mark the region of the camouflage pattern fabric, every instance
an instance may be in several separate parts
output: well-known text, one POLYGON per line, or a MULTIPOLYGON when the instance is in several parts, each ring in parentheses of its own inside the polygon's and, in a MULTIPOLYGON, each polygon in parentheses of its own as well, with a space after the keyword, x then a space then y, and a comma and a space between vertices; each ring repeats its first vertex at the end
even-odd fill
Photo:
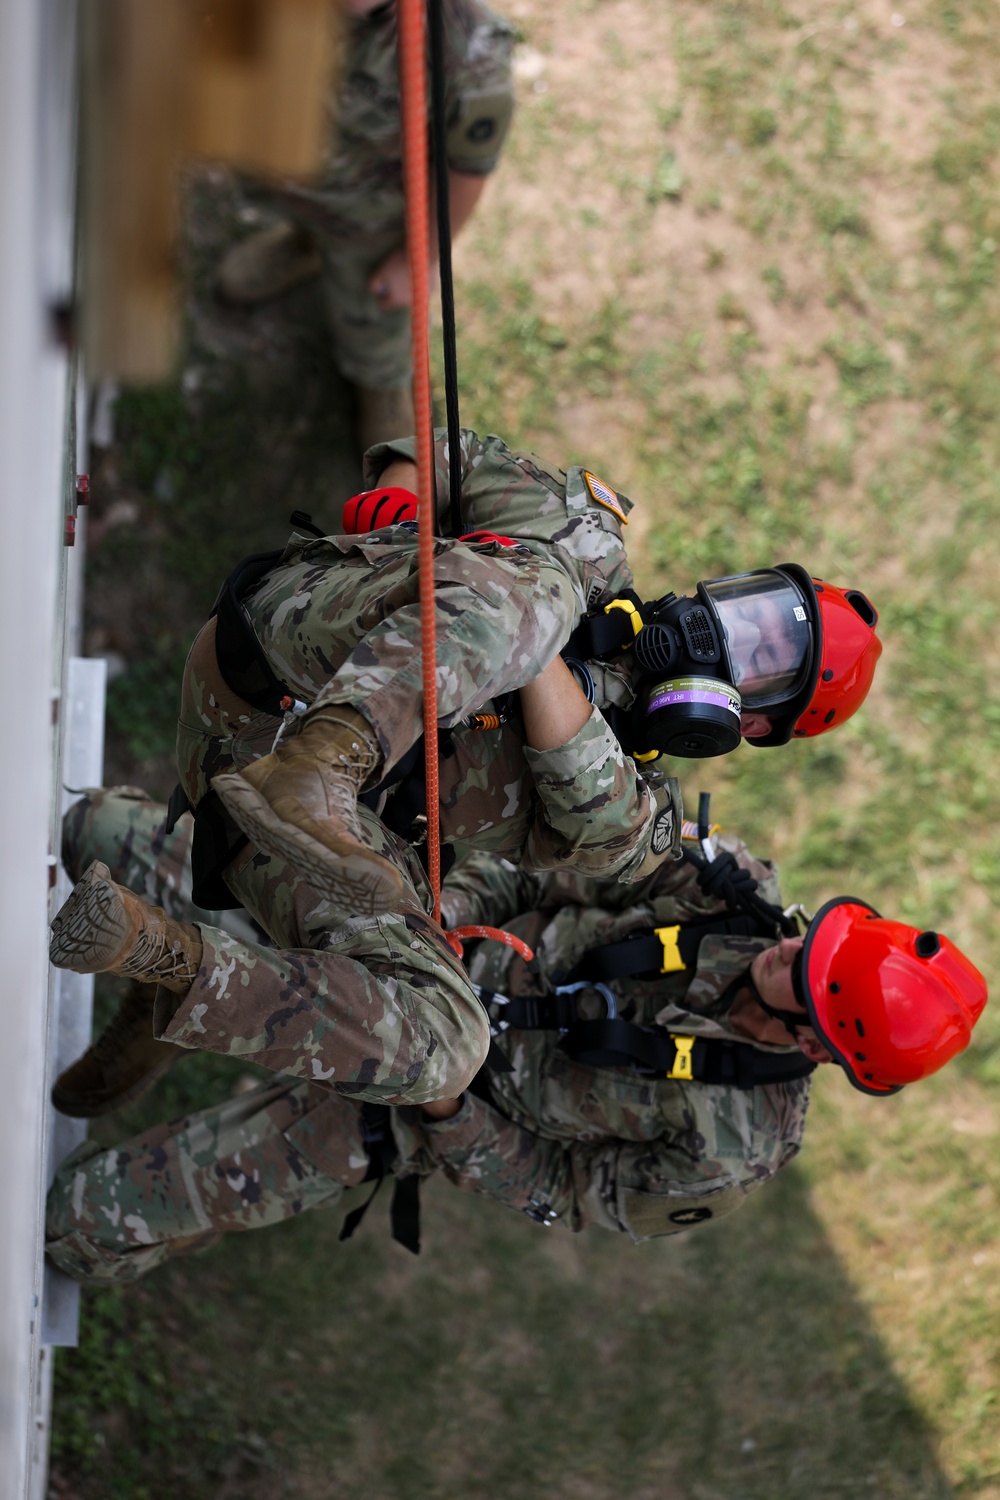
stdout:
POLYGON ((184 998, 160 988, 151 1022, 155 1036, 183 1047, 242 1057, 290 1077, 309 1080, 360 1099, 383 1103, 432 1100, 459 1091, 478 1070, 488 1046, 488 1025, 460 963, 431 916, 429 888, 417 857, 366 809, 360 813, 372 846, 401 869, 409 890, 404 910, 376 918, 357 917, 331 906, 279 859, 259 854, 245 860, 234 879, 249 915, 271 942, 243 937, 209 924, 183 893, 190 890, 189 870, 178 880, 176 858, 189 845, 191 818, 185 817, 168 841, 161 831, 166 810, 132 787, 87 794, 64 819, 64 851, 69 872, 77 876, 93 857, 105 858, 114 874, 181 920, 196 921, 204 944, 198 977, 184 998))
MULTIPOLYGON (((559 1052, 554 1033, 511 1031, 498 1039, 514 1071, 489 1074, 490 1103, 468 1095, 459 1113, 445 1122, 413 1121, 410 1111, 398 1111, 394 1127, 405 1171, 437 1164, 459 1187, 499 1199, 549 1223, 558 1218, 576 1230, 592 1223, 624 1230, 636 1241, 726 1215, 799 1152, 809 1097, 809 1078, 745 1091, 721 1085, 650 1080, 624 1068, 592 1069, 559 1052)), ((447 883, 446 920, 461 923, 486 919, 500 923, 535 946, 535 961, 529 967, 509 948, 484 942, 466 957, 472 980, 510 996, 547 994, 589 947, 621 940, 637 930, 715 914, 725 909, 701 893, 692 864, 663 865, 649 880, 629 888, 582 879, 570 872, 547 878, 517 870, 494 857, 478 854, 455 869, 447 883)), ((639 1024, 659 1024, 687 1034, 746 1041, 762 1017, 747 993, 734 1000, 732 983, 774 939, 715 935, 702 939, 694 971, 611 981, 621 1017, 639 1024)), ((760 880, 767 899, 780 899, 774 869, 751 856, 739 839, 721 841, 760 880)), ((763 1033, 763 1050, 793 1052, 779 1023, 771 1021, 763 1033)), ((601 1017, 606 1006, 597 994, 582 996, 581 1013, 601 1017)))
POLYGON ((194 822, 190 816, 181 817, 172 833, 166 834, 166 808, 138 787, 120 786, 108 789, 89 789, 66 812, 62 827, 61 860, 72 881, 77 882, 94 859, 106 863, 113 879, 166 911, 169 916, 180 922, 203 921, 253 943, 261 937, 244 911, 207 912, 192 905, 191 848, 194 822))
MULTIPOLYGON (((637 772, 596 707, 589 721, 567 745, 544 753, 525 746, 519 711, 497 730, 470 729, 467 717, 534 678, 553 660, 589 604, 613 597, 631 583, 618 515, 593 499, 580 469, 551 472, 536 459, 513 453, 499 438, 462 433, 463 520, 472 529, 500 527, 518 542, 513 548, 440 539, 435 545, 438 723, 451 732, 440 763, 442 838, 462 852, 474 848, 495 850, 542 870, 571 865, 592 875, 637 879, 679 849, 681 811, 678 784, 652 771, 637 772)), ((389 774, 423 734, 416 536, 407 526, 398 526, 361 537, 292 538, 282 558, 243 602, 275 674, 309 705, 347 704, 362 712, 376 731, 389 774)), ((212 776, 269 751, 279 724, 224 691, 215 661, 211 623, 193 647, 185 672, 177 746, 179 776, 193 806, 206 794, 212 776)), ((368 455, 370 473, 411 448, 405 444, 380 445, 368 455)), ((435 448, 447 495, 447 441, 441 433, 435 448)), ((621 516, 632 507, 625 497, 615 496, 621 516)))
POLYGON ((133 1281, 179 1251, 195 1249, 223 1232, 260 1228, 314 1208, 335 1206, 345 1186, 363 1180, 368 1163, 357 1106, 318 1086, 281 1081, 261 1085, 217 1108, 161 1125, 109 1150, 85 1141, 60 1165, 47 1199, 47 1253, 58 1267, 77 1280, 133 1281), (308 1139, 317 1115, 324 1116, 324 1170, 316 1169, 289 1139, 297 1126, 308 1139))
MULTIPOLYGON (((626 1069, 592 1069, 559 1053, 553 1033, 508 1032, 498 1039, 515 1071, 488 1075, 489 1101, 468 1094, 453 1119, 433 1123, 409 1106, 392 1112, 399 1172, 443 1172, 461 1189, 491 1197, 544 1223, 558 1222, 576 1231, 595 1224, 644 1240, 725 1216, 799 1152, 809 1098, 809 1079, 745 1090, 644 1079, 626 1069)), ((60 1167, 50 1193, 47 1227, 51 1257, 72 1276, 107 1280, 131 1280, 208 1232, 250 1228, 339 1200, 340 1190, 364 1177, 368 1159, 357 1104, 348 1091, 335 1093, 306 1075, 303 1081, 284 1080, 106 1151, 85 1144, 60 1167)), ((698 890, 690 864, 665 866, 638 888, 589 881, 573 875, 535 876, 483 854, 457 868, 444 889, 449 920, 498 920, 538 943, 538 965, 527 968, 510 950, 483 943, 470 956, 470 969, 482 982, 509 994, 539 992, 595 941, 612 941, 639 926, 711 914, 719 909, 698 890)), ((667 1019, 699 1034, 746 1037, 746 1008, 726 999, 732 981, 769 939, 713 938, 703 941, 694 973, 614 982, 623 1011, 637 1019, 667 1019)), ((112 850, 116 838, 139 840, 134 790, 89 796, 66 816, 67 844, 112 850)), ((258 952, 229 942, 227 993, 244 997, 248 1010, 273 1020, 280 1008, 259 1000, 280 982, 258 952)), ((777 899, 772 867, 753 859, 738 840, 722 840, 777 899)), ((144 893, 160 900, 157 873, 130 854, 144 893)), ((144 814, 150 826, 162 809, 147 801, 144 814)), ((197 910, 178 906, 179 919, 197 919, 197 910)), ((292 997, 294 978, 280 984, 283 999, 292 997)), ((245 1053, 266 1062, 266 1049, 245 1053)))
MULTIPOLYGON (((324 292, 338 367, 348 380, 370 387, 396 387, 409 381, 411 362, 408 309, 383 310, 367 288, 372 273, 388 254, 405 243, 396 14, 392 3, 369 16, 349 21, 344 77, 331 104, 331 146, 324 173, 315 187, 244 180, 253 199, 307 227, 320 245, 325 259, 324 292)), ((510 58, 514 42, 514 30, 479 0, 443 0, 448 165, 454 171, 476 176, 490 173, 497 164, 513 111, 510 58)))

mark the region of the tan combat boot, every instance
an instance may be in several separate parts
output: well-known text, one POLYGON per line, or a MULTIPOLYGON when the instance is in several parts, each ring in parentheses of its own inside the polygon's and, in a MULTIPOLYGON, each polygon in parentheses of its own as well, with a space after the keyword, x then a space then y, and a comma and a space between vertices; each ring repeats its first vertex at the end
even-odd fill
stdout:
POLYGON ((263 851, 288 861, 325 898, 339 908, 368 916, 398 909, 405 896, 400 870, 369 847, 357 813, 358 792, 373 778, 383 760, 373 728, 360 713, 338 704, 307 715, 298 734, 281 741, 273 752, 240 771, 214 776, 212 786, 239 827, 263 851))
POLYGON ((357 435, 361 450, 365 451, 377 443, 412 435, 415 429, 412 387, 408 384, 399 387, 375 388, 360 385, 356 386, 357 408, 357 435))
POLYGON ((107 865, 95 860, 88 868, 53 922, 49 957, 54 965, 81 973, 112 972, 124 977, 164 986, 176 993, 185 994, 197 975, 204 949, 198 927, 178 922, 112 880, 107 865))
POLYGON ((152 1033, 152 1018, 156 987, 133 980, 126 992, 113 1018, 84 1054, 60 1075, 52 1089, 52 1103, 60 1113, 76 1118, 93 1118, 123 1107, 141 1097, 182 1055, 182 1050, 171 1043, 157 1040, 152 1033))
POLYGON ((236 304, 251 305, 277 297, 300 282, 319 275, 323 268, 323 256, 314 239, 307 232, 288 222, 283 222, 255 234, 233 247, 221 261, 216 274, 216 286, 223 299, 236 304))

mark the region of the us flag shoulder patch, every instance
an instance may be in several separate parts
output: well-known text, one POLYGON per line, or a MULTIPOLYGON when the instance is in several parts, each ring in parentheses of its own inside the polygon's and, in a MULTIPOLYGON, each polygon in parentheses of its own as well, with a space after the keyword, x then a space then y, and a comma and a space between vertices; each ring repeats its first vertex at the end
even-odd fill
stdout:
POLYGON ((614 514, 623 525, 628 525, 628 520, 620 503, 617 493, 609 486, 589 471, 583 470, 583 477, 589 492, 594 501, 614 514))

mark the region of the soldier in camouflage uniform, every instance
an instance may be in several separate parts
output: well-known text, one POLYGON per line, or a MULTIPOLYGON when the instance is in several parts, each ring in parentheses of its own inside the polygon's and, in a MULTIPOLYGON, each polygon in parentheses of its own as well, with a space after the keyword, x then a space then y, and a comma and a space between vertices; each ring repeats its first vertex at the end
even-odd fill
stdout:
MULTIPOLYGON (((532 456, 513 452, 498 438, 461 434, 461 526, 504 534, 435 543, 439 728, 448 730, 441 766, 441 837, 458 851, 487 847, 540 870, 567 864, 586 874, 632 881, 677 853, 680 820, 677 785, 649 768, 640 772, 609 728, 605 713, 628 713, 642 691, 631 654, 591 665, 592 708, 558 656, 583 616, 627 594, 633 582, 621 539, 632 503, 583 467, 558 471, 532 456), (516 688, 523 708, 484 732, 471 717, 477 710, 494 709, 516 688), (534 699, 541 740, 528 730, 527 693, 534 699), (570 718, 564 733, 553 737, 557 701, 570 718)), ((364 534, 292 540, 282 557, 241 592, 239 608, 252 631, 252 644, 285 695, 309 706, 294 733, 263 758, 279 725, 266 705, 253 709, 224 660, 214 620, 202 631, 188 662, 178 740, 178 766, 186 797, 196 809, 211 789, 253 843, 288 860, 332 901, 392 901, 391 882, 382 895, 338 886, 342 859, 360 857, 358 836, 349 829, 350 805, 361 790, 390 789, 423 730, 416 537, 404 524, 364 534)), ((377 445, 366 457, 367 481, 395 485, 412 475, 412 439, 377 445)), ((870 626, 862 626, 866 671, 856 670, 856 647, 840 654, 858 704, 867 690, 880 647, 870 626)), ((446 437, 436 440, 437 495, 447 495, 449 471, 446 437)), ((747 735, 771 731, 768 715, 755 711, 747 735)), ((725 583, 739 597, 743 576, 725 583)), ((825 585, 824 599, 840 593, 825 585)))
MULTIPOLYGON (((540 1222, 618 1230, 638 1241, 725 1216, 800 1150, 809 1098, 809 1077, 745 1088, 643 1076, 625 1067, 591 1067, 564 1054, 558 1032, 508 1030, 497 1039, 513 1070, 484 1073, 465 1098, 391 1112, 396 1175, 443 1173, 457 1186, 507 1204, 540 1222)), ((58 1266, 80 1279, 128 1280, 229 1230, 257 1228, 315 1207, 335 1207, 344 1189, 374 1175, 372 1137, 358 1103, 309 1067, 314 1051, 285 1046, 279 1064, 292 1074, 196 1115, 158 1127, 109 1150, 85 1143, 61 1165, 49 1194, 47 1251, 58 1266)), ((721 911, 719 899, 706 895, 690 862, 662 866, 639 886, 598 883, 570 874, 534 876, 490 855, 478 855, 458 866, 444 887, 443 908, 449 923, 502 922, 536 947, 531 966, 508 949, 484 942, 472 955, 468 967, 478 983, 514 996, 547 994, 584 951, 654 925, 689 922, 721 911)), ((695 962, 675 973, 612 981, 620 1016, 649 1026, 738 1042, 775 1057, 831 1058, 807 1022, 758 1005, 778 1005, 800 939, 715 934, 702 937, 695 962)), ((294 955, 299 972, 287 974, 288 956, 251 949, 203 929, 214 972, 200 983, 199 1020, 189 1005, 180 1026, 164 1032, 183 1045, 212 1045, 213 1010, 240 1019, 238 1053, 268 1062, 271 1037, 287 1011, 289 979, 309 982, 308 955, 294 955)), ((126 791, 90 794, 67 816, 64 855, 69 866, 101 854, 137 887, 189 917, 177 873, 190 832, 187 819, 168 840, 152 833, 164 809, 126 791)), ((776 873, 736 839, 719 840, 769 899, 778 900, 776 873)), ((342 940, 339 932, 325 940, 328 953, 342 940)))
MULTIPOLYGON (((677 783, 652 771, 639 773, 599 711, 605 703, 633 696, 623 673, 604 673, 600 699, 591 709, 570 678, 569 688, 580 708, 574 734, 535 750, 516 706, 504 723, 484 731, 470 725, 473 711, 498 706, 504 695, 558 669, 570 677, 557 655, 585 610, 622 592, 633 581, 620 537, 631 503, 582 469, 552 470, 530 455, 513 453, 499 438, 462 433, 462 524, 472 530, 500 528, 515 545, 442 539, 435 544, 438 725, 449 732, 441 757, 441 838, 459 851, 487 847, 543 870, 568 862, 590 874, 633 880, 679 849, 680 810, 677 783)), ((270 668, 292 696, 309 705, 300 729, 327 718, 350 725, 349 742, 368 746, 354 790, 389 782, 423 733, 416 537, 403 525, 360 536, 294 537, 279 560, 240 600, 270 668)), ((185 673, 177 749, 181 785, 195 809, 213 788, 254 843, 286 858, 332 899, 346 899, 309 860, 300 863, 280 838, 267 843, 258 821, 246 819, 238 802, 280 725, 272 713, 255 709, 229 689, 220 672, 213 619, 195 642, 185 673)), ((413 440, 376 446, 365 458, 368 481, 412 457, 413 440)), ((436 442, 439 494, 448 494, 447 443, 442 433, 436 442)), ((302 735, 286 739, 278 752, 297 751, 302 735)))
MULTIPOLYGON (((219 268, 219 290, 231 301, 251 304, 276 295, 305 276, 321 273, 337 366, 358 391, 361 448, 381 438, 412 430, 409 269, 406 258, 396 10, 393 0, 343 0, 347 29, 343 79, 330 102, 332 144, 321 180, 313 186, 246 182, 252 196, 265 207, 288 217, 231 249, 219 268)), ((443 0, 443 17, 449 198, 452 232, 457 233, 473 212, 490 173, 496 168, 513 112, 510 60, 515 32, 481 0, 443 0)))

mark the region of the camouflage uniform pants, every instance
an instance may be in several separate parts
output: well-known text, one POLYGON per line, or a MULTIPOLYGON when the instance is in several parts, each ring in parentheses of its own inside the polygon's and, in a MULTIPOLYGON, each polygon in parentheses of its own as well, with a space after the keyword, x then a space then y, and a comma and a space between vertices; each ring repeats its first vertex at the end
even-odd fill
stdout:
MULTIPOLYGON (((349 536, 304 544, 297 555, 277 565, 244 602, 259 639, 277 675, 311 705, 348 705, 363 713, 376 731, 388 771, 401 761, 424 732, 417 539, 394 530, 356 544, 349 536)), ((538 676, 564 643, 566 607, 554 607, 572 588, 564 572, 521 549, 470 546, 443 541, 436 544, 435 568, 438 722, 445 728, 459 723, 487 701, 538 676)), ((203 631, 186 664, 177 746, 178 770, 192 805, 205 796, 211 776, 270 748, 276 721, 235 700, 229 712, 210 638, 203 631)))
POLYGON ((357 385, 372 388, 400 387, 410 383, 412 358, 409 308, 383 309, 369 290, 370 277, 386 256, 405 241, 402 224, 398 233, 359 243, 343 243, 322 234, 317 235, 325 261, 323 288, 327 319, 332 333, 335 364, 346 379, 357 385))
MULTIPOLYGON (((239 870, 240 892, 251 915, 277 946, 248 940, 198 919, 203 945, 202 965, 186 997, 159 990, 152 1020, 154 1034, 179 1046, 239 1057, 362 1100, 418 1103, 459 1093, 480 1066, 489 1044, 488 1025, 460 962, 425 909, 430 897, 417 857, 365 809, 361 812, 374 847, 397 864, 410 886, 401 911, 376 918, 355 918, 324 901, 281 861, 258 853, 239 870)), ((70 810, 64 823, 64 864, 75 879, 93 858, 103 858, 116 876, 187 921, 200 917, 187 903, 177 871, 186 862, 192 821, 185 818, 168 840, 161 831, 164 809, 134 788, 90 792, 70 810)))
POLYGON ((265 1227, 314 1208, 336 1206, 345 1185, 363 1181, 368 1162, 357 1105, 316 1085, 281 1080, 264 1084, 215 1108, 158 1126, 109 1149, 87 1141, 62 1162, 48 1193, 46 1222, 47 1252, 53 1262, 75 1280, 134 1281, 174 1254, 199 1248, 221 1233, 265 1227), (322 1120, 321 1167, 309 1160, 309 1146, 322 1120))
POLYGON ((345 223, 343 212, 325 211, 321 195, 290 191, 243 178, 245 195, 268 214, 293 220, 313 237, 323 256, 322 290, 336 367, 350 383, 377 388, 405 386, 411 379, 410 309, 383 310, 367 288, 372 274, 389 253, 405 244, 405 206, 400 199, 397 222, 383 207, 377 224, 366 231, 345 223))
MULTIPOLYGON (((345 1186, 362 1181, 368 1165, 358 1101, 371 1091, 348 1083, 340 1095, 335 1081, 318 1083, 285 1077, 262 1085, 215 1108, 155 1127, 108 1150, 88 1141, 62 1162, 50 1189, 47 1208, 48 1254, 58 1266, 78 1279, 134 1280, 180 1249, 192 1249, 204 1236, 267 1226, 312 1208, 336 1205, 345 1186)), ((267 1024, 293 1072, 296 1065, 280 1035, 294 1020, 282 976, 293 962, 291 955, 212 930, 190 900, 191 818, 183 817, 172 835, 162 834, 165 809, 136 787, 90 791, 68 811, 63 828, 63 862, 74 879, 94 858, 107 862, 115 879, 167 910, 177 920, 198 922, 215 977, 215 991, 253 1015, 266 994, 267 1024), (224 938, 228 973, 219 974, 224 938)), ((371 1004, 404 997, 416 931, 407 928, 394 957, 395 974, 365 981, 357 964, 337 964, 334 953, 300 954, 299 963, 312 965, 314 987, 328 984, 331 1006, 353 1006, 364 1028, 378 1031, 371 1004)), ((485 1029, 478 1003, 471 997, 461 1056, 473 1072, 478 1065, 485 1029)), ((322 926, 324 907, 311 892, 298 901, 305 884, 291 875, 283 921, 290 924, 294 910, 312 906, 307 922, 322 926)), ((233 1046, 254 1061, 268 1063, 267 1037, 263 1051, 233 1046)), ((444 1060, 444 1043, 434 1050, 433 1074, 444 1060)), ((343 915, 325 908, 326 918, 343 927, 343 915)), ((426 973, 420 967, 409 978, 421 985, 426 973)), ((443 972, 443 989, 458 989, 443 972)), ((334 1036, 345 1028, 331 1015, 334 1036)), ((316 1054, 307 1041, 303 1063, 316 1054)), ((375 1085, 375 1096, 385 1097, 384 1085, 375 1085)), ((421 1003, 435 992, 422 987, 421 1003)))

